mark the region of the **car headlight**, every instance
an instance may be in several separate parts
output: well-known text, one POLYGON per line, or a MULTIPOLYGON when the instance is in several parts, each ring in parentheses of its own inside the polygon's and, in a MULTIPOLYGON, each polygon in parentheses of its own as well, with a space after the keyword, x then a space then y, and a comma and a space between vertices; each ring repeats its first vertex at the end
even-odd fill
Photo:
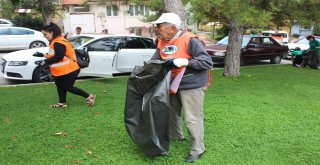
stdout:
POLYGON ((215 52, 214 55, 217 56, 225 56, 225 53, 223 52, 215 52))
POLYGON ((27 65, 28 61, 12 61, 7 65, 10 66, 22 66, 27 65))

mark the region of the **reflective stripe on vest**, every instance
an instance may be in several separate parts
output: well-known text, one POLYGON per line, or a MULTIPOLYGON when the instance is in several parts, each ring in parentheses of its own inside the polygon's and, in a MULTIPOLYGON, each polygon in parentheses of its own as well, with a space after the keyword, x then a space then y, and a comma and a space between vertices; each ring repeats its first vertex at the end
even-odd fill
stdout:
MULTIPOLYGON (((66 60, 68 61, 64 61, 52 64, 52 65, 49 66, 52 68, 57 67, 69 64, 70 63, 70 59, 66 60)), ((64 58, 66 58, 65 56, 64 58)))
POLYGON ((50 70, 53 76, 62 76, 70 73, 79 69, 80 68, 77 63, 77 62, 72 59, 76 59, 75 52, 71 43, 69 43, 66 39, 61 36, 59 36, 52 41, 49 46, 48 58, 50 58, 54 57, 55 54, 54 49, 54 45, 56 42, 64 45, 66 48, 65 54, 62 60, 57 62, 50 65, 50 70))

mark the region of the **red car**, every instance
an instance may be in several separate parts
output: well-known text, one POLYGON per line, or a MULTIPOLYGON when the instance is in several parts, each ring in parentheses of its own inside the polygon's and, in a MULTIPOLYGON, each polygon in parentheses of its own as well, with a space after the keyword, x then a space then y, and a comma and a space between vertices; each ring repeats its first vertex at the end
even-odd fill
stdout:
MULTIPOLYGON (((281 62, 281 58, 285 58, 288 54, 288 46, 279 44, 279 43, 272 38, 267 36, 254 36, 244 35, 243 38, 242 42, 241 55, 240 57, 241 61, 241 65, 242 65, 247 62, 252 61, 266 60, 270 59, 270 63, 273 64, 278 64, 281 62)), ((207 51, 211 56, 214 63, 224 63, 224 60, 228 43, 228 37, 225 37, 214 45, 209 45, 205 47, 207 51)))

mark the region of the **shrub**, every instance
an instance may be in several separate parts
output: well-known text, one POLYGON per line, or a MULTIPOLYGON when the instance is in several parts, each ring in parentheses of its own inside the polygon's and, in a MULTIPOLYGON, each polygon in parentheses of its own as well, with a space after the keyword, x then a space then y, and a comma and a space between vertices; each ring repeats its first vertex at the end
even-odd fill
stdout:
POLYGON ((43 26, 42 22, 42 18, 36 17, 34 17, 34 18, 29 15, 19 15, 15 17, 14 17, 12 21, 13 22, 15 26, 24 27, 30 28, 36 30, 41 30, 42 26, 43 26))

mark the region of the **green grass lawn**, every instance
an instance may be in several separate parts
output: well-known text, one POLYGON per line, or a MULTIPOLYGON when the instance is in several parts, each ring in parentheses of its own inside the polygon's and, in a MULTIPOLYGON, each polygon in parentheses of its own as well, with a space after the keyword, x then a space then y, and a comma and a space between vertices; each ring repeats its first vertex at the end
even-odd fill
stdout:
MULTIPOLYGON (((193 164, 259 164, 281 165, 320 164, 320 72, 316 70, 296 68, 288 65, 268 66, 241 68, 241 79, 226 79, 222 77, 222 70, 213 70, 213 83, 206 95, 205 102, 205 136, 206 152, 202 159, 193 164)), ((132 143, 125 129, 124 122, 124 108, 127 77, 77 82, 78 87, 97 94, 96 105, 91 108, 87 107, 83 98, 73 95, 68 95, 68 108, 56 110, 51 109, 47 106, 56 102, 57 96, 54 84, 0 88, 1 101, 0 108, 0 165, 25 164, 127 164, 131 165, 150 164, 183 164, 189 148, 189 142, 172 142, 170 146, 170 156, 151 159, 144 156, 137 146, 132 143)))

